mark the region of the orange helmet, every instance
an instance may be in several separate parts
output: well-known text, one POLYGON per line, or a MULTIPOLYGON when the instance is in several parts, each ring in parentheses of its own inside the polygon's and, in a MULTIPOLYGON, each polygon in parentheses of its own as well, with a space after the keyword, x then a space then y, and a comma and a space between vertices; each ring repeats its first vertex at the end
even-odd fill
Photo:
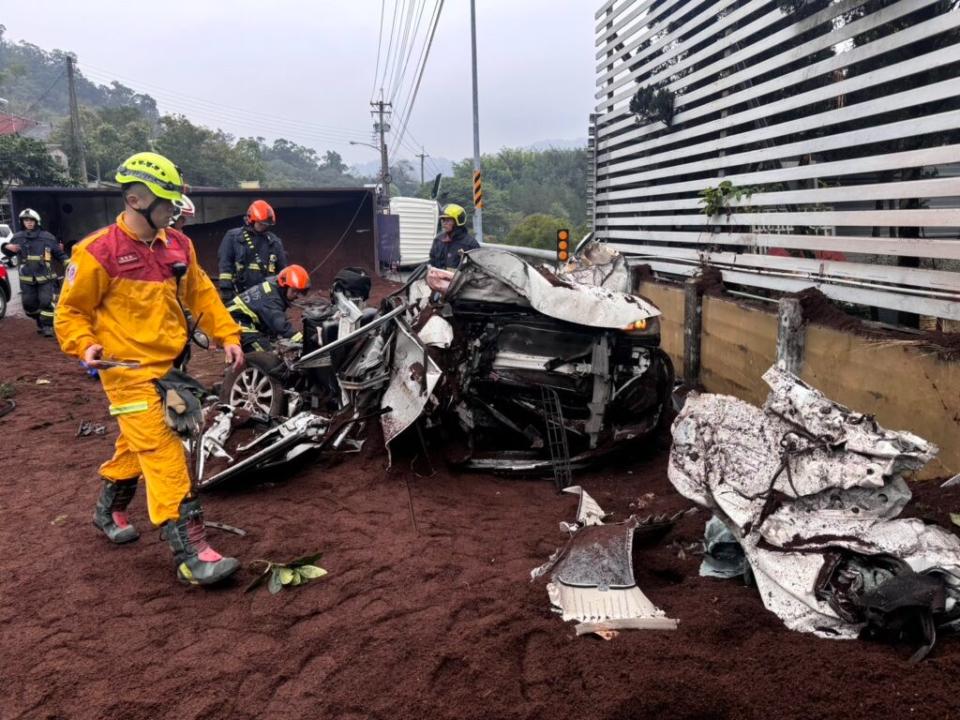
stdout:
POLYGON ((252 202, 246 213, 246 218, 249 223, 259 222, 271 225, 275 224, 276 218, 273 208, 264 200, 259 199, 252 202))
POLYGON ((294 264, 286 267, 281 270, 278 275, 278 283, 280 287, 291 287, 298 290, 308 290, 310 287, 310 278, 308 273, 302 266, 294 264))

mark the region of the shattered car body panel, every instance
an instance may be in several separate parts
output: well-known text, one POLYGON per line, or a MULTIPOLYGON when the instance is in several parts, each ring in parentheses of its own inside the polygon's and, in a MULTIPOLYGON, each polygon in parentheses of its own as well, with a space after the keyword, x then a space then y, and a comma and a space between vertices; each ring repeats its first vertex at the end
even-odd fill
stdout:
POLYGON ((567 265, 561 268, 560 275, 581 284, 601 287, 625 293, 630 292, 631 276, 624 256, 611 248, 604 242, 592 241, 585 245, 567 265))
MULTIPOLYGON (((391 409, 382 415, 380 420, 385 442, 389 449, 390 442, 419 419, 440 379, 442 372, 433 359, 429 357, 424 344, 419 340, 405 327, 401 325, 398 330, 395 342, 393 364, 389 383, 381 401, 381 407, 391 409)), ((438 316, 430 320, 443 321, 438 316)))
POLYGON ((662 313, 653 304, 641 298, 601 287, 582 284, 552 273, 544 268, 531 265, 515 255, 501 251, 481 248, 465 254, 461 265, 446 294, 447 298, 479 299, 487 301, 517 301, 517 296, 542 315, 586 326, 616 329, 622 329, 637 321, 655 317, 662 313))
POLYGON ((595 501, 579 485, 564 490, 580 496, 576 524, 561 523, 561 529, 571 534, 565 547, 556 551, 546 563, 531 572, 531 581, 552 571, 551 580, 546 587, 551 606, 565 621, 578 620, 577 634, 625 629, 676 629, 677 621, 669 618, 646 597, 635 582, 633 564, 633 547, 635 532, 640 524, 635 516, 622 523, 606 525, 600 519, 606 515, 595 501))
MULTIPOLYGON (((792 629, 832 638, 853 638, 878 619, 875 590, 902 585, 913 572, 912 588, 920 588, 935 573, 946 596, 937 622, 952 622, 960 603, 960 539, 941 528, 917 520, 897 518, 911 496, 902 475, 919 469, 937 453, 937 447, 912 434, 883 429, 870 417, 856 413, 832 401, 784 370, 773 367, 763 377, 772 389, 763 410, 726 395, 691 396, 674 423, 668 477, 681 494, 712 510, 740 543, 753 572, 764 604, 792 629)), ((916 610, 923 617, 934 611, 936 604, 916 610)), ((926 637, 926 651, 934 638, 926 637)))

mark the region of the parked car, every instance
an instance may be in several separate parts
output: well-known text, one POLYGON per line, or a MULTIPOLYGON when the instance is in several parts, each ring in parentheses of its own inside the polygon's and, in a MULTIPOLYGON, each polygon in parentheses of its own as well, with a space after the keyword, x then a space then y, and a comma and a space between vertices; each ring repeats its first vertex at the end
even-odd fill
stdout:
POLYGON ((7 306, 11 298, 12 294, 10 281, 8 276, 7 269, 2 265, 0 265, 0 318, 4 317, 6 312, 7 306))
MULTIPOLYGON (((9 241, 13 234, 13 232, 8 224, 0 224, 0 249, 9 241)), ((0 252, 0 264, 10 267, 15 267, 18 261, 17 256, 8 257, 0 252)))

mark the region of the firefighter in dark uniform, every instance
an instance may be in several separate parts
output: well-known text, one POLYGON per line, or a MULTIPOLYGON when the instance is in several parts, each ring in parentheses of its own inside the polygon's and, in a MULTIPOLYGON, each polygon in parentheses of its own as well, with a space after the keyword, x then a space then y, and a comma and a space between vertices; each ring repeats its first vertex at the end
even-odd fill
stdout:
POLYGON ((429 264, 433 267, 446 270, 456 270, 459 266, 463 253, 473 249, 479 248, 479 243, 466 231, 466 213, 462 206, 454 204, 448 204, 443 207, 440 216, 442 230, 434 239, 429 255, 429 264))
POLYGON ((7 256, 17 255, 19 259, 19 279, 22 295, 22 301, 25 313, 36 321, 39 333, 53 338, 54 307, 53 302, 58 286, 58 276, 52 265, 53 258, 66 264, 68 257, 52 234, 40 228, 40 215, 29 207, 19 214, 21 228, 2 249, 7 256))
POLYGON ((228 307, 228 311, 241 328, 241 342, 244 352, 269 351, 275 338, 285 338, 298 342, 302 340, 302 334, 294 329, 287 317, 286 312, 294 300, 307 293, 310 287, 309 273, 300 265, 290 265, 281 270, 276 277, 271 277, 237 295, 228 307))
POLYGON ((235 296, 247 289, 258 285, 269 277, 275 275, 288 265, 284 248, 281 239, 268 229, 276 223, 276 216, 272 207, 265 200, 256 200, 248 207, 243 227, 231 229, 225 235, 218 250, 220 295, 224 302, 229 304, 235 296))

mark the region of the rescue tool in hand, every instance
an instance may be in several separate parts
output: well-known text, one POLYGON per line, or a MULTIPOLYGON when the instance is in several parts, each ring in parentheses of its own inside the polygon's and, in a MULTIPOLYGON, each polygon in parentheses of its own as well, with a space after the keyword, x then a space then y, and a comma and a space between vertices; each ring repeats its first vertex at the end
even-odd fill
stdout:
POLYGON ((88 363, 81 361, 81 365, 86 369, 100 369, 121 368, 136 369, 140 367, 140 363, 135 361, 115 360, 97 360, 95 368, 88 363))

